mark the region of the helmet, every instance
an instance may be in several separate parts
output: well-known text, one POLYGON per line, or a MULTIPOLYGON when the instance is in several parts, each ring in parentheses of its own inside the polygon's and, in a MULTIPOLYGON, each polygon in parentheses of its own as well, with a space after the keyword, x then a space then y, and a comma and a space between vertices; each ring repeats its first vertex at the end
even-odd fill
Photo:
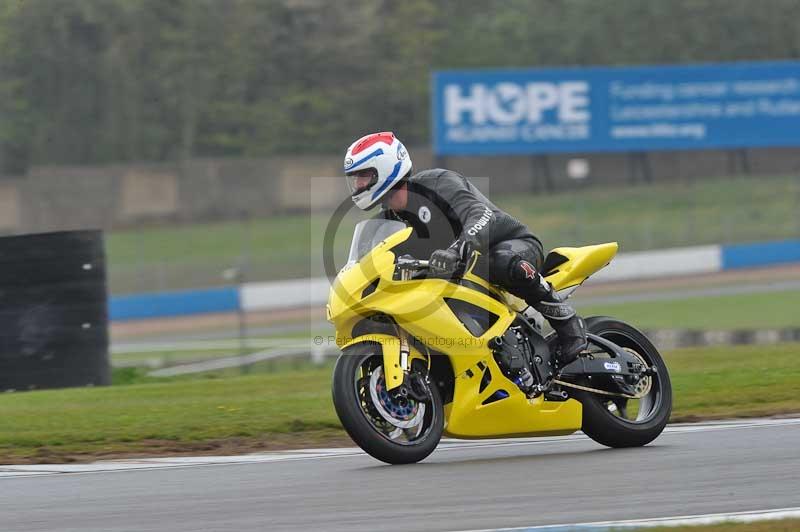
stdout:
POLYGON ((353 202, 362 210, 366 210, 372 207, 393 187, 397 184, 411 171, 412 163, 407 151, 400 140, 396 138, 392 132, 382 132, 367 135, 359 139, 348 148, 344 161, 344 169, 353 202), (371 174, 371 178, 365 186, 364 181, 364 174, 371 174))

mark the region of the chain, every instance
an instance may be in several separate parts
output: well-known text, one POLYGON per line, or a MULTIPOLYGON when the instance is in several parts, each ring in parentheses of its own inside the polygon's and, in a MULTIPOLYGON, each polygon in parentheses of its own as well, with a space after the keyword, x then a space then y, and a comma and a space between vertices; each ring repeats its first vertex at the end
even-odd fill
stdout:
POLYGON ((631 395, 619 393, 610 392, 603 390, 588 387, 555 379, 552 382, 560 385, 572 388, 599 394, 610 396, 627 398, 628 399, 639 399, 645 396, 647 394, 645 393, 635 395, 631 395))
MULTIPOLYGON (((608 396, 621 397, 628 399, 640 399, 648 394, 651 388, 651 381, 643 381, 642 379, 649 379, 652 377, 647 376, 643 377, 640 377, 640 384, 644 384, 646 382, 646 385, 641 386, 637 385, 637 393, 633 395, 610 392, 603 390, 588 387, 555 379, 552 382, 556 383, 563 386, 608 396)), ((647 368, 647 365, 644 359, 635 351, 629 348, 622 348, 634 356, 647 368)))

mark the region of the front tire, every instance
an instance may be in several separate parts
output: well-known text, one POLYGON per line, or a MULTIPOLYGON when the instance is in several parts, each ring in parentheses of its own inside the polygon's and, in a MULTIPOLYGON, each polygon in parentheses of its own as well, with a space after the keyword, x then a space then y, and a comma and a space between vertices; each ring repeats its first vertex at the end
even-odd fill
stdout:
POLYGON ((398 404, 402 399, 391 398, 384 388, 385 383, 382 379, 382 350, 378 343, 366 342, 347 347, 337 361, 334 369, 332 389, 334 406, 342 425, 356 444, 373 457, 388 464, 406 464, 419 462, 431 454, 438 444, 443 432, 444 422, 443 404, 438 388, 433 384, 429 385, 430 397, 428 402, 419 403, 405 399, 405 404, 398 404), (415 416, 420 416, 419 423, 415 416), (402 427, 410 424, 410 428, 402 427))
MULTIPOLYGON (((669 420, 672 406, 672 388, 667 368, 660 354, 653 344, 638 330, 625 322, 608 317, 590 317, 585 320, 588 332, 598 335, 634 352, 650 366, 655 366, 657 373, 652 378, 650 391, 635 406, 637 419, 628 418, 634 416, 620 415, 627 412, 629 400, 615 399, 585 391, 575 390, 574 397, 583 404, 583 414, 582 429, 591 439, 603 445, 616 448, 644 446, 660 435, 669 420)), ((595 387, 593 383, 583 383, 595 387)))

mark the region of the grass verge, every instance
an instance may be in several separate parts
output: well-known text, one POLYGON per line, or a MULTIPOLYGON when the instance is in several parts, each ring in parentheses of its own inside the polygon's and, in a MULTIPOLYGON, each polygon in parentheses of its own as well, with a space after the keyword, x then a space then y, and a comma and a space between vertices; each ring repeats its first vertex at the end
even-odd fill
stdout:
POLYGON ((671 527, 642 528, 637 530, 652 532, 728 532, 792 532, 800 530, 800 519, 784 519, 786 520, 764 521, 749 523, 723 523, 712 525, 706 525, 671 527))
POLYGON ((608 304, 604 305, 581 305, 578 299, 576 305, 582 315, 609 315, 635 324, 641 328, 683 328, 705 330, 717 329, 721 330, 796 327, 800 326, 800 290, 780 293, 754 293, 671 300, 608 304))
MULTIPOLYGON (((0 463, 51 462, 95 459, 99 457, 193 453, 233 453, 292 447, 332 445, 349 442, 341 429, 332 407, 330 392, 331 365, 313 369, 295 370, 288 367, 279 372, 220 377, 215 374, 120 386, 14 393, 0 396, 0 463)), ((800 398, 797 394, 797 384, 800 380, 800 343, 775 346, 749 346, 676 350, 666 355, 675 393, 673 421, 755 416, 800 412, 800 398)))

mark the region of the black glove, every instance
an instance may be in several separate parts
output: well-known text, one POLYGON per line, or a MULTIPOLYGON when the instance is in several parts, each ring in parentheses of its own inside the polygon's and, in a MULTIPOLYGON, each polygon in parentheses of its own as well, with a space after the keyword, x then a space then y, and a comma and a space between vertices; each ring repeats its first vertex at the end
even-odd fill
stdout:
POLYGON ((437 250, 432 253, 429 262, 429 267, 434 274, 453 274, 457 276, 462 275, 467 261, 471 254, 471 247, 467 241, 456 240, 447 250, 437 250))

